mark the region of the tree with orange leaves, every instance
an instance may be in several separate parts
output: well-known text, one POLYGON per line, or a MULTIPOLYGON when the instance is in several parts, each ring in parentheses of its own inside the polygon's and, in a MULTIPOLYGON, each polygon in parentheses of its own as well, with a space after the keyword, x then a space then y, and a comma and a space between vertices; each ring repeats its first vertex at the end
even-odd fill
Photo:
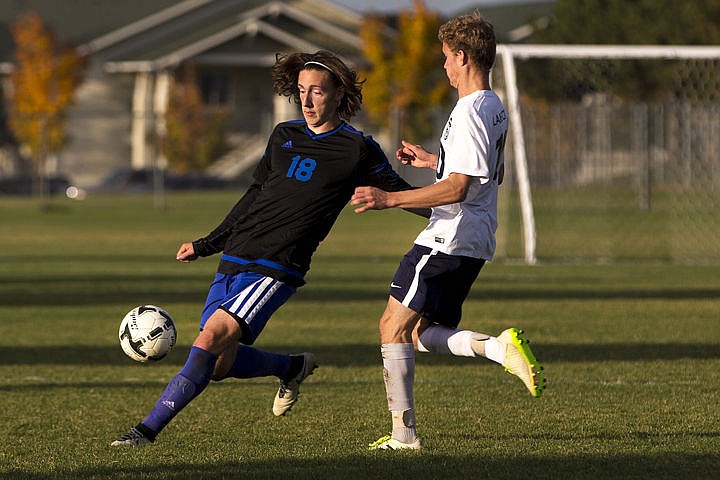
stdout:
POLYGON ((45 177, 45 164, 48 155, 61 150, 67 142, 66 123, 67 108, 72 104, 75 91, 81 81, 86 60, 71 48, 58 45, 54 37, 37 14, 29 13, 20 18, 17 22, 10 26, 15 45, 16 66, 10 76, 12 91, 9 113, 9 121, 10 127, 17 140, 30 150, 35 176, 40 181, 35 183, 34 191, 42 197, 46 194, 45 177))
POLYGON ((186 64, 180 77, 175 79, 172 84, 168 109, 165 116, 166 134, 162 143, 162 150, 172 168, 180 172, 201 171, 228 150, 225 138, 225 128, 228 114, 224 108, 204 105, 194 65, 186 64))
POLYGON ((412 11, 402 10, 398 19, 398 34, 390 42, 385 31, 387 27, 382 18, 372 15, 366 17, 360 30, 363 46, 363 53, 371 66, 363 74, 368 79, 363 89, 365 107, 371 119, 381 127, 394 129, 400 138, 424 139, 433 134, 432 114, 448 97, 450 90, 442 69, 443 57, 437 37, 440 19, 438 14, 427 9, 422 0, 414 0, 412 11), (399 123, 394 128, 392 121, 399 123))

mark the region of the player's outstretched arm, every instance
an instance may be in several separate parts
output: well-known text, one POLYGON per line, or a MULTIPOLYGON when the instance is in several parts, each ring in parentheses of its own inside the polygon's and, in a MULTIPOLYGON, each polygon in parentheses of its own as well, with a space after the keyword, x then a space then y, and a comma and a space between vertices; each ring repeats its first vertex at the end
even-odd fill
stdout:
POLYGON ((425 150, 422 146, 410 143, 404 140, 401 141, 403 147, 396 151, 396 158, 402 163, 406 165, 410 165, 417 168, 424 168, 437 169, 438 155, 425 150))
POLYGON ((388 208, 428 208, 460 202, 465 199, 472 177, 457 173, 452 173, 449 177, 440 182, 417 189, 389 192, 373 187, 367 186, 357 187, 351 199, 351 205, 356 206, 355 213, 360 213, 370 210, 380 210, 388 208))
POLYGON ((192 243, 183 243, 180 247, 176 255, 176 260, 186 263, 196 260, 198 256, 195 252, 194 248, 192 243))

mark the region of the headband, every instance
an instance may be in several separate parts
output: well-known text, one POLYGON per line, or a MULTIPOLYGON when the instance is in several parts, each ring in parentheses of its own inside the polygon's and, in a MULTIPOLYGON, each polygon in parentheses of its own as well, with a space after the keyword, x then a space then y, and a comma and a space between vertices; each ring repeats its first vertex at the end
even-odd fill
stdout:
POLYGON ((321 67, 331 72, 332 73, 334 73, 328 66, 320 62, 314 61, 309 61, 305 63, 304 66, 312 65, 316 65, 321 67))

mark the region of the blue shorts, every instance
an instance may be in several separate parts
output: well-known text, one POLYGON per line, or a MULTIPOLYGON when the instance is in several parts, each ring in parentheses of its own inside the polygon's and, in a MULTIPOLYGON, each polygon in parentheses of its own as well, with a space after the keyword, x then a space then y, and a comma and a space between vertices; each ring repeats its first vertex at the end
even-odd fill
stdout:
POLYGON ((427 320, 452 328, 457 327, 461 319, 462 305, 485 262, 484 260, 470 257, 449 255, 415 244, 401 262, 396 272, 390 287, 389 294, 408 308, 423 315, 427 320))
POLYGON ((254 272, 244 272, 236 274, 217 274, 209 290, 205 305, 201 314, 200 329, 202 330, 209 317, 218 309, 222 309, 234 317, 238 322, 242 330, 241 342, 249 345, 253 344, 267 323, 271 315, 295 293, 296 288, 274 279, 254 272))

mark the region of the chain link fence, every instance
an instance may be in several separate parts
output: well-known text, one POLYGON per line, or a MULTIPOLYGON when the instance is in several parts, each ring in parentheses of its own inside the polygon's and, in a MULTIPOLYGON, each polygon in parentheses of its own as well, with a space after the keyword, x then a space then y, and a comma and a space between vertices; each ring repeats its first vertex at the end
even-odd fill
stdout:
MULTIPOLYGON (((536 233, 536 254, 538 261, 652 261, 694 263, 715 263, 720 261, 720 71, 720 59, 696 59, 537 58, 515 60, 523 131, 536 233)), ((507 179, 502 193, 497 257, 523 260, 523 237, 513 147, 506 148, 507 179)), ((505 88, 502 64, 498 62, 493 78, 493 86, 502 94, 505 88)))

